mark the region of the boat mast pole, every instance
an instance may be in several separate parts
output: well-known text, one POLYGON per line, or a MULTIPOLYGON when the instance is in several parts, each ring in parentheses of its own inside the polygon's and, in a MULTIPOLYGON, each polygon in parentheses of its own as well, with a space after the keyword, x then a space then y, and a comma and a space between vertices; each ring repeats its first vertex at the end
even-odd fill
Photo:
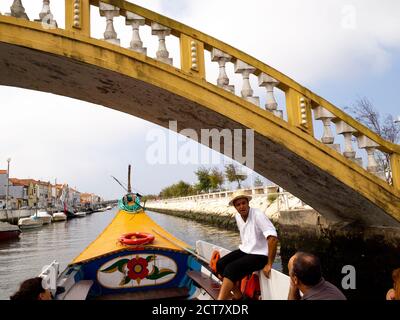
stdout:
POLYGON ((11 158, 8 158, 7 161, 7 181, 6 198, 6 219, 7 223, 9 219, 8 213, 9 207, 9 187, 10 181, 9 174, 9 170, 11 158))
POLYGON ((129 165, 128 168, 128 193, 131 193, 131 165, 129 165))

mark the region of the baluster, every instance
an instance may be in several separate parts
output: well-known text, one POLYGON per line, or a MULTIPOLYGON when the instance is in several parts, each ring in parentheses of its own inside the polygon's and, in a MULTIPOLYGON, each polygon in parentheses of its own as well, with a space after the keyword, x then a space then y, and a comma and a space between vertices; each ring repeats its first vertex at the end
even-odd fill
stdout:
POLYGON ((137 52, 147 55, 147 48, 143 48, 143 43, 141 40, 139 29, 141 25, 142 26, 145 25, 145 18, 142 17, 134 13, 130 12, 126 12, 126 25, 131 25, 133 30, 132 39, 130 43, 130 49, 137 52))
POLYGON ((172 65, 173 63, 173 58, 169 58, 169 53, 166 47, 166 37, 170 35, 171 33, 171 29, 160 24, 152 21, 151 25, 152 31, 152 35, 157 35, 159 39, 159 45, 157 53, 156 51, 157 60, 161 61, 167 64, 172 65))
POLYGON ((324 108, 320 106, 318 106, 318 107, 314 109, 314 117, 316 120, 320 120, 323 122, 324 128, 324 132, 322 137, 321 140, 324 144, 340 153, 340 145, 334 143, 334 135, 332 131, 331 126, 332 119, 336 118, 333 114, 324 108))
POLYGON ((250 74, 254 74, 256 70, 256 68, 249 65, 238 59, 235 63, 235 73, 241 73, 243 78, 243 87, 241 93, 242 97, 248 101, 256 105, 260 106, 260 102, 259 97, 254 97, 253 94, 254 92, 251 87, 250 80, 249 81, 250 74))
POLYGON ((222 88, 232 93, 235 93, 235 90, 234 85, 229 85, 229 79, 226 73, 226 63, 231 61, 233 57, 217 49, 213 48, 211 53, 211 57, 213 62, 218 62, 219 64, 219 76, 217 80, 217 85, 222 88))
POLYGON ((21 0, 14 0, 12 6, 10 7, 11 13, 5 14, 7 15, 28 20, 29 20, 29 18, 26 13, 21 0))
POLYGON ((57 24, 57 23, 52 14, 50 8, 50 0, 43 0, 43 5, 42 10, 39 14, 39 19, 35 19, 36 22, 41 22, 43 26, 44 27, 53 29, 58 27, 57 24))
POLYGON ((117 39, 117 34, 114 28, 114 26, 113 21, 114 17, 118 17, 120 13, 120 9, 117 7, 106 3, 100 2, 99 5, 100 15, 104 17, 105 15, 106 19, 106 29, 104 33, 104 40, 108 42, 116 45, 120 45, 120 39, 117 39))
POLYGON ((259 84, 259 86, 264 87, 265 87, 267 92, 266 97, 266 102, 265 106, 266 110, 281 118, 283 118, 283 111, 279 110, 277 110, 278 104, 275 98, 274 92, 274 88, 279 84, 279 82, 265 73, 261 73, 258 78, 259 84))
POLYGON ((378 169, 380 169, 376 160, 375 155, 376 148, 380 145, 376 143, 366 136, 365 135, 357 136, 358 146, 361 149, 365 149, 367 153, 368 156, 367 161, 367 170, 372 173, 380 177, 381 178, 385 179, 384 174, 382 176, 382 172, 378 169))
POLYGON ((355 162, 359 165, 362 166, 362 158, 355 158, 356 154, 356 152, 353 147, 352 139, 353 133, 357 132, 356 130, 340 119, 339 121, 335 123, 336 125, 336 130, 337 134, 342 134, 344 137, 345 142, 345 146, 343 154, 345 157, 355 162))

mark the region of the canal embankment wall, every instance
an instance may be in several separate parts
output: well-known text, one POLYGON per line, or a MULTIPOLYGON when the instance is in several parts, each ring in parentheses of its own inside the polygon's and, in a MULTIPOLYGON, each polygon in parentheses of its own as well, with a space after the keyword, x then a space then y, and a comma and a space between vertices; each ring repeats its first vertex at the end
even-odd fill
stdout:
MULTIPOLYGON (((37 210, 32 208, 28 208, 26 209, 22 209, 4 210, 0 210, 0 221, 3 222, 8 222, 12 224, 17 224, 19 219, 29 217, 36 214, 37 210)), ((55 209, 46 209, 47 212, 51 214, 52 213, 58 211, 55 209)))
MULTIPOLYGON (((366 241, 372 240, 382 242, 400 248, 400 228, 377 226, 362 226, 353 221, 329 220, 299 199, 284 191, 279 192, 279 188, 275 187, 244 189, 243 192, 253 197, 250 203, 251 207, 260 209, 274 224, 277 228, 279 233, 288 239, 308 238, 329 241, 342 238, 366 241)), ((146 208, 151 211, 181 217, 231 230, 237 230, 236 222, 234 217, 236 209, 228 204, 233 191, 220 192, 179 198, 147 201, 146 208)))
POLYGON ((36 209, 20 209, 18 210, 0 210, 0 221, 5 222, 9 222, 13 224, 17 224, 18 220, 22 218, 28 217, 35 214, 36 213, 36 209))

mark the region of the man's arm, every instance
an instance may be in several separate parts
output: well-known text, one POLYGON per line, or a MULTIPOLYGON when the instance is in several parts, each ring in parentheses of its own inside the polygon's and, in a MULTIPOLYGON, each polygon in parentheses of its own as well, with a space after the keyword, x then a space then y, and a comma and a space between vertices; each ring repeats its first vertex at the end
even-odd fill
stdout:
POLYGON ((269 236, 267 237, 268 249, 268 262, 264 268, 263 271, 264 275, 268 278, 270 277, 272 266, 276 256, 278 240, 277 237, 273 236, 269 236))

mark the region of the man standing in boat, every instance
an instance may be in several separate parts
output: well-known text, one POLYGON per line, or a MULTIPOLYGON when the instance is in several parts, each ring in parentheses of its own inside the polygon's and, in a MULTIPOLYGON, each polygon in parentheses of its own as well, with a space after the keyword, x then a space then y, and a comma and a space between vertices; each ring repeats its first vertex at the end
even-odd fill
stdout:
POLYGON ((240 234, 241 240, 241 244, 238 249, 226 255, 217 262, 217 274, 223 277, 223 281, 219 295, 217 300, 225 300, 229 297, 231 292, 233 292, 233 299, 240 299, 242 296, 240 289, 236 284, 240 280, 256 271, 262 270, 265 276, 269 278, 274 260, 276 255, 278 239, 276 229, 266 215, 258 209, 250 208, 249 203, 252 197, 240 191, 236 191, 228 204, 234 206, 237 211, 235 217, 240 234))

